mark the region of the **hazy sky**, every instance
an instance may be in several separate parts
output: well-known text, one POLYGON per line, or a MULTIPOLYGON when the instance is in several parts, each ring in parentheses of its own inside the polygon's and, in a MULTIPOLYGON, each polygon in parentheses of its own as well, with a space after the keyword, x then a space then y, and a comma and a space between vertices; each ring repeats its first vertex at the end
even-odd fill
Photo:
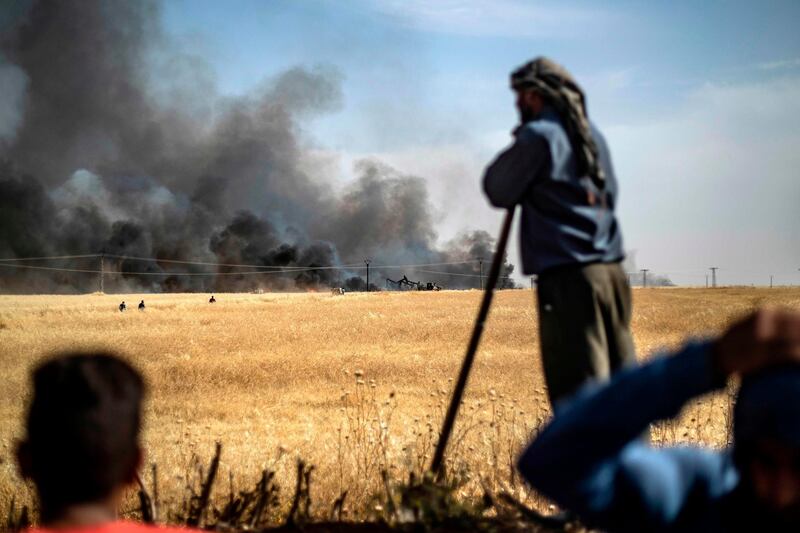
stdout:
POLYGON ((480 188, 480 176, 488 160, 508 143, 516 118, 507 76, 514 67, 538 55, 547 55, 570 68, 587 92, 590 116, 607 135, 621 188, 619 211, 627 250, 634 251, 637 266, 668 275, 679 284, 704 284, 708 266, 718 266, 720 283, 767 284, 772 273, 777 284, 800 283, 800 34, 800 2, 618 2, 614 3, 451 0, 311 1, 220 1, 172 0, 165 3, 164 20, 171 35, 209 60, 221 91, 236 95, 297 64, 335 69, 341 76, 345 103, 339 110, 307 124, 306 138, 335 181, 348 181, 354 160, 373 156, 427 180, 440 214, 439 236, 444 240, 463 228, 483 228, 496 233, 502 213, 489 208, 480 188))

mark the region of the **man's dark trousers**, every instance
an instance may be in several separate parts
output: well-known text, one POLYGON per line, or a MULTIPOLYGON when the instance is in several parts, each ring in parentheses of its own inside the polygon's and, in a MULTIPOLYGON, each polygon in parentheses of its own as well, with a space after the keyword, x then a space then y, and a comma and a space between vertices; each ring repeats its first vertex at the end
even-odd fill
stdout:
POLYGON ((635 351, 630 329, 632 299, 627 277, 619 263, 593 263, 561 266, 549 269, 538 276, 537 291, 542 361, 551 404, 556 407, 559 400, 568 398, 589 380, 605 380, 622 367, 635 363, 635 351))

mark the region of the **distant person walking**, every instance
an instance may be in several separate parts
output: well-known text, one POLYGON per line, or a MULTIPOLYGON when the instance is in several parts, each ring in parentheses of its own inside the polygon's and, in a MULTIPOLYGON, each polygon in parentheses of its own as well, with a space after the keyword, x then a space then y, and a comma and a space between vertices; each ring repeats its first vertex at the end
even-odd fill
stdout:
POLYGON ((212 295, 210 299, 209 298, 209 303, 213 303, 212 304, 216 302, 216 300, 214 296, 212 295))
POLYGON ((120 312, 124 312, 126 309, 127 308, 125 303, 123 300, 119 305, 119 310, 120 312))
POLYGON ((145 305, 143 300, 141 300, 138 306, 138 310, 140 311, 144 311, 145 309, 145 305))
POLYGON ((512 208, 518 204, 522 205, 521 236, 521 254, 524 274, 537 276, 537 292, 542 360, 551 403, 556 407, 559 401, 571 395, 587 381, 608 378, 611 373, 635 361, 634 347, 629 328, 632 309, 631 294, 626 275, 620 264, 624 257, 621 230, 614 214, 618 192, 608 148, 602 135, 588 119, 583 91, 564 68, 546 58, 537 58, 511 73, 511 87, 515 92, 521 124, 513 130, 514 142, 489 165, 484 175, 484 190, 495 207, 512 208))

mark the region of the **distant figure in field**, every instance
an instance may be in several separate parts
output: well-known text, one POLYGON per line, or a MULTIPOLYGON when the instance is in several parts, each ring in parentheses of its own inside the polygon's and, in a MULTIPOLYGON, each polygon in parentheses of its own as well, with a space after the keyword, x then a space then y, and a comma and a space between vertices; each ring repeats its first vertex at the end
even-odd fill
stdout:
POLYGON ((214 298, 213 294, 209 300, 209 303, 215 303, 216 301, 215 296, 214 298))
POLYGON ((40 514, 38 531, 96 533, 176 532, 180 530, 158 528, 118 520, 117 512, 127 488, 134 484, 143 456, 139 440, 142 406, 145 385, 139 373, 121 359, 106 353, 78 353, 59 356, 40 365, 32 374, 33 395, 25 423, 26 435, 16 448, 17 461, 21 475, 35 485, 38 497, 40 514))
POLYGON ((591 529, 612 532, 780 532, 800 532, 800 312, 762 309, 728 328, 722 336, 711 341, 691 343, 673 356, 652 358, 646 365, 620 371, 604 386, 591 385, 583 389, 557 412, 551 422, 538 434, 519 460, 519 471, 532 486, 564 508, 575 512, 591 529), (724 391, 731 375, 742 378, 733 410, 733 444, 726 448, 682 445, 653 448, 639 437, 651 423, 677 416, 683 407, 709 392, 724 391))
POLYGON ((122 312, 126 310, 126 305, 124 301, 122 301, 119 305, 119 311, 122 312))
POLYGON ((145 305, 143 300, 141 300, 138 306, 139 311, 144 311, 145 309, 145 305))

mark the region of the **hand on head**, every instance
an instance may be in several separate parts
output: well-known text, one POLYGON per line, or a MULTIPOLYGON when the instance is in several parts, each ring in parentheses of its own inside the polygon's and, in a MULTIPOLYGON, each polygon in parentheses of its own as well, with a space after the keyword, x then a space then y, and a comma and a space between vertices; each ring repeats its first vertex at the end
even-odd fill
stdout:
POLYGON ((746 375, 771 366, 795 362, 800 364, 800 312, 782 309, 762 308, 729 327, 725 333, 714 343, 713 352, 714 362, 717 369, 726 375, 746 375))

